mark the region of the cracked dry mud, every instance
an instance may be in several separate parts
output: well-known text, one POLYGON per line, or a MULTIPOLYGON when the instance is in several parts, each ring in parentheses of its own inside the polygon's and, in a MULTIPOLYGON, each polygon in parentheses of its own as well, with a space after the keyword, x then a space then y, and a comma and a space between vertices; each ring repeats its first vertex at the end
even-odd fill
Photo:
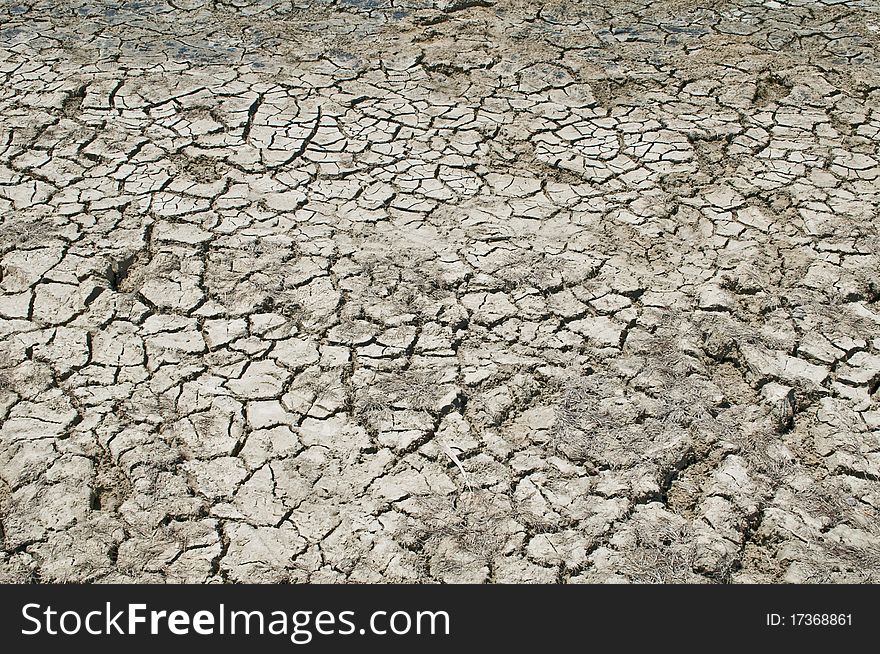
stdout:
POLYGON ((880 151, 880 6, 873 0, 515 2, 511 0, 149 0, 135 1, 3 0, 0 7, 0 573, 2 581, 102 582, 876 582, 880 581, 880 151))

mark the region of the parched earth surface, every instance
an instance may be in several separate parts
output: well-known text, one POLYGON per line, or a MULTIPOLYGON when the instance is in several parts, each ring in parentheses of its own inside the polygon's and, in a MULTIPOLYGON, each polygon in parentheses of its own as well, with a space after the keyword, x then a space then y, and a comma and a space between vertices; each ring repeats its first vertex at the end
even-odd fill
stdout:
POLYGON ((874 0, 516 2, 512 0, 146 0, 129 2, 2 0, 0 15, 0 581, 337 582, 880 582, 880 99, 880 5, 874 0))

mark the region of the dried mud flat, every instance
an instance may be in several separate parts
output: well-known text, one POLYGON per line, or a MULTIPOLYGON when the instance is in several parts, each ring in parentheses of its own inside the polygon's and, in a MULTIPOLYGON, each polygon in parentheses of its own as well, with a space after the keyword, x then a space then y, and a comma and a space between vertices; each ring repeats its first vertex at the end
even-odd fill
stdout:
POLYGON ((875 1, 523 2, 471 0, 158 0, 103 2, 19 0, 0 5, 0 581, 65 582, 880 582, 880 151, 880 7, 875 1))

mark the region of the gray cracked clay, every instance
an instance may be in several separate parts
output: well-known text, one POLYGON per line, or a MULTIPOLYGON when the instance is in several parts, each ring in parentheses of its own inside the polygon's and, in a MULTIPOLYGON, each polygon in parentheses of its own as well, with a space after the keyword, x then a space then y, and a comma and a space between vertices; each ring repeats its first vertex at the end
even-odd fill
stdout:
POLYGON ((519 2, 458 0, 117 2, 30 0, 0 6, 0 576, 6 582, 880 582, 880 64, 880 10, 869 0, 519 2))

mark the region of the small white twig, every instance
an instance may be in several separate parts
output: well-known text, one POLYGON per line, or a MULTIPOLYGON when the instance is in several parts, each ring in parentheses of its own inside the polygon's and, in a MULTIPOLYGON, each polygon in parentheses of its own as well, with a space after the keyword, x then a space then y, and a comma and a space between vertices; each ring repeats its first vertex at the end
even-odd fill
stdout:
POLYGON ((444 443, 443 448, 445 453, 453 462, 461 473, 465 484, 468 490, 474 490, 460 460, 450 447, 444 443))

